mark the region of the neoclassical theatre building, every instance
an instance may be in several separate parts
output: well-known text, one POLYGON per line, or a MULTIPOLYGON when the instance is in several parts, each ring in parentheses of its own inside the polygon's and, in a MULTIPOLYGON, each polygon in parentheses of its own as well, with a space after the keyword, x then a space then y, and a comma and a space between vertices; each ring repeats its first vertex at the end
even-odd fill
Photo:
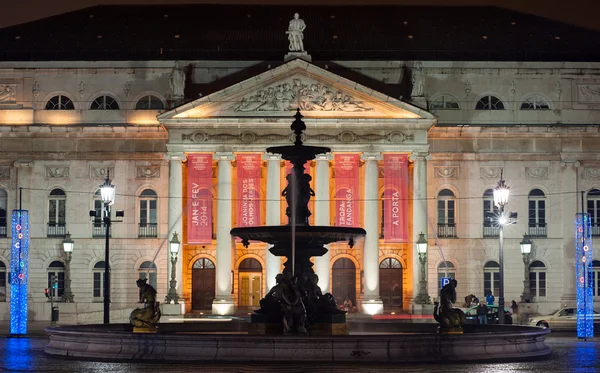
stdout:
MULTIPOLYGON (((361 227, 368 233, 351 248, 346 242, 330 244, 328 254, 314 260, 321 288, 341 301, 349 297, 360 313, 419 312, 423 308, 415 301, 423 278, 415 243, 423 232, 429 247, 423 265, 429 298, 436 300, 442 277, 457 278, 459 304, 467 294, 498 294, 500 285, 499 228, 487 213, 495 211, 492 191, 502 177, 511 189, 507 211, 518 213, 517 221, 504 229, 504 286, 507 303, 530 291, 534 312, 544 313, 575 302, 575 213, 590 212, 593 236, 600 235, 600 33, 533 16, 495 8, 260 6, 183 5, 179 6, 98 6, 0 30, 0 308, 3 319, 9 319, 10 279, 19 263, 11 263, 13 225, 10 212, 21 207, 29 212, 28 296, 30 320, 49 320, 51 307, 44 293, 53 275, 59 280, 55 295, 63 322, 96 322, 102 319, 105 265, 110 265, 112 320, 125 320, 137 301, 136 278, 147 278, 164 300, 173 272, 181 301, 166 313, 244 313, 256 308, 282 268, 282 260, 269 254, 267 245, 256 241, 245 247, 228 233, 233 227, 288 224, 282 193, 290 165, 266 150, 267 146, 292 144, 290 126, 299 108, 306 124, 304 143, 332 148, 304 166, 315 194, 310 203, 310 224, 361 227), (111 226, 109 263, 105 263, 105 226, 88 213, 103 208, 98 188, 108 174, 117 190, 113 211, 124 210, 124 218, 111 226), (176 232, 182 243, 173 269, 168 244, 176 232), (304 52, 290 45, 292 25, 301 34, 304 52), (532 252, 524 258, 519 248, 525 234, 533 241, 532 252), (75 243, 70 259, 62 248, 67 233, 75 243)), ((594 296, 599 296, 600 262, 594 261, 594 296)))

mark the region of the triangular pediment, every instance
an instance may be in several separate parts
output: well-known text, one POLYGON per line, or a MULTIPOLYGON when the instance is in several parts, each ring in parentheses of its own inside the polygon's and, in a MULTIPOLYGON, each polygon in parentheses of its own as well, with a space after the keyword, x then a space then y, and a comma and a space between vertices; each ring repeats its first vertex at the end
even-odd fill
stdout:
POLYGON ((261 117, 288 117, 299 108, 306 118, 345 118, 434 119, 433 115, 424 110, 361 85, 300 59, 296 59, 278 67, 226 88, 161 114, 158 118, 159 121, 189 119, 261 117))

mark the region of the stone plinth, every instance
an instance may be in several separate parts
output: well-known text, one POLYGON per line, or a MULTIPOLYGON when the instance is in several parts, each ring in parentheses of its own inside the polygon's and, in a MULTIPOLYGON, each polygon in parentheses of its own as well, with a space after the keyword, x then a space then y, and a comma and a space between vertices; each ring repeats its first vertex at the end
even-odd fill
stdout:
POLYGON ((180 316, 184 314, 185 314, 185 303, 181 302, 178 304, 165 303, 161 304, 161 314, 164 316, 180 316))
POLYGON ((291 52, 287 53, 284 57, 284 61, 286 62, 294 59, 299 58, 304 60, 310 62, 312 61, 312 57, 305 51, 303 52, 291 52))

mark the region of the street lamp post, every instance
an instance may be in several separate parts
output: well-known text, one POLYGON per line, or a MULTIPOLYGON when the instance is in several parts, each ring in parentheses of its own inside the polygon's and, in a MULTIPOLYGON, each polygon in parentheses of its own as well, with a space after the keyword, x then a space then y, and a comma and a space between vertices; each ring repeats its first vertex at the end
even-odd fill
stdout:
POLYGON ((70 265, 72 254, 74 247, 74 242, 71 238, 70 233, 67 233, 62 243, 65 254, 65 262, 66 264, 65 269, 65 273, 64 290, 62 296, 62 302, 73 302, 74 295, 71 290, 70 265))
POLYGON ((532 246, 532 242, 527 234, 524 234, 523 239, 520 243, 521 252, 523 257, 524 269, 523 293, 521 296, 521 302, 525 303, 529 303, 531 300, 530 284, 529 271, 530 257, 532 246))
POLYGON ((172 237, 169 243, 169 247, 171 255, 171 274, 170 287, 167 295, 165 300, 167 304, 173 303, 178 305, 178 300, 179 298, 177 294, 176 287, 177 282, 176 277, 176 268, 177 258, 180 246, 180 243, 177 232, 175 232, 172 237))
POLYGON ((110 249, 109 242, 111 222, 111 211, 110 206, 114 203, 115 197, 115 191, 116 187, 112 185, 108 172, 104 183, 100 187, 102 201, 104 205, 104 215, 103 220, 105 228, 105 262, 104 285, 104 324, 110 324, 110 284, 109 253, 110 249))
POLYGON ((508 224, 508 218, 504 212, 504 208, 508 203, 509 193, 509 187, 505 185, 505 182, 502 178, 502 173, 501 177, 493 192, 494 199, 494 203, 499 209, 498 223, 499 225, 499 275, 500 279, 499 284, 498 315, 498 324, 505 324, 504 299, 504 260, 503 244, 504 226, 508 224))
POLYGON ((421 273, 420 274, 419 289, 418 294, 414 301, 416 305, 417 304, 430 304, 431 302, 427 289, 426 269, 425 266, 427 262, 427 254, 428 244, 427 240, 424 236, 424 233, 421 232, 418 239, 416 243, 417 251, 419 256, 420 268, 421 273))

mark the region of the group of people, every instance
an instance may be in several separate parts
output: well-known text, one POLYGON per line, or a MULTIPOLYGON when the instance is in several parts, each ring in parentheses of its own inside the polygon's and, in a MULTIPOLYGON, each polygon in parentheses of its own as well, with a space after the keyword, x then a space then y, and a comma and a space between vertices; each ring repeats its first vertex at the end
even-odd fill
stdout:
MULTIPOLYGON (((478 324, 487 324, 488 320, 487 316, 489 312, 489 306, 494 305, 495 297, 490 291, 486 297, 486 302, 479 302, 479 299, 476 297, 473 298, 473 302, 477 305, 476 311, 478 319, 478 324)), ((512 300, 511 305, 511 309, 513 314, 518 314, 518 305, 515 300, 512 300)))

